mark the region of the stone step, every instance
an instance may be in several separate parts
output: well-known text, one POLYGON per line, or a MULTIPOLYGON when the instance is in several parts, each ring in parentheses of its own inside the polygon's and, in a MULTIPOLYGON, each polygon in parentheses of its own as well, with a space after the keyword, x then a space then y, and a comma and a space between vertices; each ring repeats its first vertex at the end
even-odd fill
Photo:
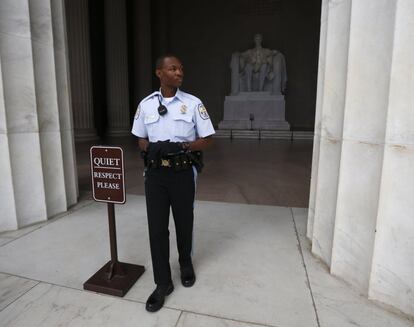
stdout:
POLYGON ((312 131, 294 131, 293 134, 293 140, 313 140, 314 136, 314 132, 312 131))
POLYGON ((231 136, 231 130, 221 130, 217 129, 215 134, 214 135, 215 138, 230 138, 231 136))
POLYGON ((276 139, 291 140, 292 134, 292 132, 290 131, 275 131, 265 130, 260 132, 260 138, 263 139, 276 139))
POLYGON ((286 131, 264 130, 238 130, 222 129, 218 129, 213 137, 218 138, 223 138, 246 139, 270 139, 293 140, 313 140, 314 132, 310 131, 286 131))
POLYGON ((259 139, 259 131, 257 130, 232 130, 231 136, 235 139, 259 139))

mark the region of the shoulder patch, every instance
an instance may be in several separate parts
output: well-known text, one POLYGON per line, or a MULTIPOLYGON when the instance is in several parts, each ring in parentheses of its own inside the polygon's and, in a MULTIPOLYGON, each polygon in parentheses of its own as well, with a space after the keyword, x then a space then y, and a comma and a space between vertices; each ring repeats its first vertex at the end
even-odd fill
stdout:
POLYGON ((134 118, 136 120, 139 118, 141 110, 141 106, 139 105, 137 108, 134 118))
POLYGON ((200 116, 203 120, 207 120, 211 118, 209 116, 207 110, 201 102, 198 106, 198 111, 200 115, 200 116))

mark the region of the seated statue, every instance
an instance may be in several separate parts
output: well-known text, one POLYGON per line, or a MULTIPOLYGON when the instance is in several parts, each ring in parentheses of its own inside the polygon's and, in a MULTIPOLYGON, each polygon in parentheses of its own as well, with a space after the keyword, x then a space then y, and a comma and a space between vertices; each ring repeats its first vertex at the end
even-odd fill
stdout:
POLYGON ((287 77, 285 59, 282 53, 276 50, 272 50, 262 47, 262 41, 263 39, 261 34, 255 34, 254 39, 255 47, 246 51, 241 53, 237 52, 233 53, 230 66, 231 70, 231 94, 235 95, 241 92, 249 92, 256 91, 260 92, 267 91, 273 94, 278 95, 285 94, 286 89, 287 77))

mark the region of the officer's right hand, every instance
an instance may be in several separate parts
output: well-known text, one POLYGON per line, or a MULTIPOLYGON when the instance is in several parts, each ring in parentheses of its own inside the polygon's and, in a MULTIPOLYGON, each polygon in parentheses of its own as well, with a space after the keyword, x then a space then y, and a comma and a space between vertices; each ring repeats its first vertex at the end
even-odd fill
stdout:
POLYGON ((162 154, 161 153, 164 141, 159 141, 157 142, 151 142, 149 143, 147 148, 148 158, 150 160, 158 160, 160 159, 162 154))
POLYGON ((164 158, 165 157, 179 153, 183 151, 182 146, 183 145, 179 142, 165 142, 162 147, 161 150, 161 154, 164 158))

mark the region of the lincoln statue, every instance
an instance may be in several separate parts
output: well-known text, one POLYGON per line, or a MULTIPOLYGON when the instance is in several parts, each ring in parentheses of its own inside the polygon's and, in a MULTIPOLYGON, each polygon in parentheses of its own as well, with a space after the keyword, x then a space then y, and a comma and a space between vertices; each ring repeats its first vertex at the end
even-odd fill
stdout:
POLYGON ((237 52, 233 53, 230 66, 231 70, 231 94, 235 95, 241 92, 250 92, 254 91, 259 92, 267 91, 276 95, 285 93, 287 79, 285 59, 282 53, 276 50, 273 50, 262 47, 263 38, 261 34, 255 34, 254 39, 255 47, 247 50, 241 53, 237 52))

